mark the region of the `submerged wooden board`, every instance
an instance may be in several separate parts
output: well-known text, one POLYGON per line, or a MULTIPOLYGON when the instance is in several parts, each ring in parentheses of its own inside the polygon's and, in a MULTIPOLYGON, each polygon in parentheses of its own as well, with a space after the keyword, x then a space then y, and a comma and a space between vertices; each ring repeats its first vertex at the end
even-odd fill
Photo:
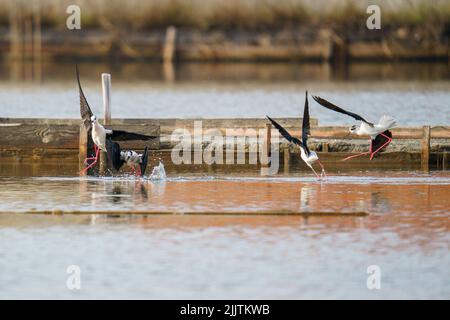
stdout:
MULTIPOLYGON (((317 216, 352 217, 362 217, 370 215, 365 212, 328 212, 301 212, 285 210, 251 211, 191 211, 187 212, 165 211, 135 211, 131 210, 127 211, 120 210, 102 211, 76 211, 54 210, 44 210, 42 211, 36 210, 34 211, 23 211, 15 212, 13 213, 30 214, 59 215, 69 214, 74 215, 92 215, 96 214, 103 215, 115 215, 119 216, 136 215, 214 215, 247 216, 253 216, 258 215, 271 216, 302 216, 306 217, 317 216)), ((0 212, 0 214, 8 213, 12 212, 0 212)))

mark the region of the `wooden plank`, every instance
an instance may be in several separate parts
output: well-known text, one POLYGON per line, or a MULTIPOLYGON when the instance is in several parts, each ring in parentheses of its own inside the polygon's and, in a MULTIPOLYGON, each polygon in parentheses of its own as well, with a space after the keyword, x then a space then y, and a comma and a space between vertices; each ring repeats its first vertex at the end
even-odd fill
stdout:
MULTIPOLYGON (((265 129, 266 119, 262 118, 234 119, 227 118, 209 119, 171 119, 111 119, 112 125, 118 125, 129 130, 126 126, 160 126, 159 132, 163 135, 170 135, 176 128, 184 128, 193 132, 194 121, 202 121, 202 130, 215 128, 220 130, 224 135, 227 129, 265 129)), ((0 128, 4 129, 7 127, 21 127, 18 129, 7 129, 17 136, 14 140, 20 139, 17 137, 25 130, 31 131, 30 125, 36 125, 36 130, 39 131, 47 127, 51 130, 58 130, 64 127, 69 131, 78 132, 81 121, 78 119, 44 119, 0 118, 0 128)), ((348 127, 344 126, 317 126, 317 119, 311 121, 312 125, 312 138, 333 139, 361 139, 365 140, 369 137, 362 137, 354 135, 348 135, 348 127)), ((405 127, 403 128, 393 128, 393 133, 394 139, 422 139, 422 128, 414 127, 405 127)), ((301 136, 301 118, 276 118, 277 121, 284 126, 295 136, 301 136)), ((450 126, 436 126, 431 128, 430 139, 450 139, 450 126)), ((30 146, 37 142, 37 147, 44 145, 35 139, 31 139, 26 145, 30 146)), ((0 139, 0 146, 9 146, 11 143, 3 145, 4 135, 0 139)), ((77 147, 78 142, 72 144, 68 148, 77 147)), ((278 134, 275 130, 272 134, 278 134)), ((61 145, 61 149, 67 146, 61 145)), ((51 143, 48 147, 52 147, 51 143)))
MULTIPOLYGON (((366 140, 369 138, 366 136, 359 136, 352 134, 349 135, 348 127, 329 126, 323 126, 319 127, 315 127, 311 128, 311 138, 317 138, 344 139, 361 139, 366 140)), ((395 139, 422 139, 423 133, 423 128, 409 127, 404 128, 396 128, 392 129, 393 137, 395 139)), ((430 129, 430 138, 435 139, 450 139, 450 127, 444 127, 440 126, 438 127, 434 127, 430 129)), ((290 133, 295 136, 301 136, 301 130, 290 131, 290 133)))
MULTIPOLYGON (((5 126, 0 125, 0 148, 5 149, 49 148, 56 149, 79 149, 79 143, 80 125, 65 125, 23 124, 16 124, 13 126, 9 125, 5 126)), ((158 138, 144 144, 138 141, 123 142, 124 147, 129 148, 139 148, 146 144, 151 149, 157 149, 159 148, 159 126, 142 124, 140 125, 130 125, 108 126, 117 130, 124 130, 144 134, 158 136, 158 138)))
POLYGON ((13 127, 0 126, 0 146, 3 148, 52 148, 75 149, 79 147, 79 125, 75 126, 59 125, 37 125, 21 124, 13 127))
MULTIPOLYGON (((265 118, 242 118, 238 119, 230 118, 193 118, 189 119, 171 118, 149 119, 128 119, 111 119, 111 125, 129 125, 148 124, 161 126, 161 133, 170 133, 177 128, 193 128, 194 125, 194 121, 202 121, 203 128, 264 128, 267 121, 265 118)), ((50 119, 28 118, 0 118, 0 124, 16 123, 37 124, 73 125, 79 125, 82 121, 79 119, 50 119)), ((301 128, 302 118, 273 118, 286 128, 301 128)), ((316 119, 310 119, 311 126, 318 126, 318 120, 316 119)))

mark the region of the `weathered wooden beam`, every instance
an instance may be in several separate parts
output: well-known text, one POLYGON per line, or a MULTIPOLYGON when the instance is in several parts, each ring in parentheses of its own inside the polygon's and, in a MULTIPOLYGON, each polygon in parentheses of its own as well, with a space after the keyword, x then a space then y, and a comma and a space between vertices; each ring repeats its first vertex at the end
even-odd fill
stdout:
POLYGON ((421 144, 421 164, 422 170, 427 171, 429 171, 430 148, 430 126, 424 126, 423 128, 423 132, 421 144))
POLYGON ((0 125, 0 146, 3 148, 51 148, 74 149, 78 148, 79 132, 79 125, 75 126, 57 125, 44 125, 22 124, 11 124, 11 126, 0 125))
MULTIPOLYGON (((265 118, 243 118, 239 119, 227 118, 216 118, 212 119, 196 118, 189 119, 169 118, 164 119, 111 119, 111 125, 139 125, 143 123, 151 125, 160 126, 160 130, 162 134, 171 134, 176 128, 185 128, 191 130, 194 126, 194 122, 201 121, 203 129, 224 129, 228 128, 257 129, 265 129, 267 121, 265 118)), ((78 119, 53 119, 23 118, 0 118, 0 124, 20 123, 33 124, 78 125, 82 122, 78 119)), ((302 118, 273 118, 288 130, 301 129, 302 118)), ((318 119, 310 119, 311 126, 318 126, 318 119)))
MULTIPOLYGON (((366 136, 360 136, 352 134, 349 135, 348 127, 334 126, 322 126, 318 127, 311 127, 311 138, 325 138, 336 139, 361 139, 366 140, 369 138, 366 136)), ((392 129, 393 137, 395 139, 422 139, 423 135, 423 129, 414 127, 406 127, 404 128, 396 128, 392 129)), ((435 139, 450 139, 450 127, 437 126, 437 127, 430 128, 430 138, 435 139)), ((290 131, 291 134, 295 136, 301 136, 301 130, 296 130, 294 131, 290 131)))

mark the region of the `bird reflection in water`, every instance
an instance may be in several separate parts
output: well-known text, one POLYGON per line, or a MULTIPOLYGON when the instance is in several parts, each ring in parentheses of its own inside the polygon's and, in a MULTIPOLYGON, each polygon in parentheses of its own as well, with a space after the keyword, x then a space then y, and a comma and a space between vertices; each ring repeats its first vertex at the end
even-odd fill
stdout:
POLYGON ((306 212, 311 211, 311 207, 313 199, 317 196, 317 192, 312 186, 308 185, 305 185, 301 187, 300 191, 300 195, 299 212, 306 212))
POLYGON ((122 199, 121 195, 123 194, 122 189, 123 188, 119 185, 113 185, 112 191, 111 193, 112 197, 110 197, 110 198, 113 203, 120 203, 122 199))
POLYGON ((370 195, 371 195, 371 199, 370 203, 371 207, 371 211, 378 212, 390 212, 391 210, 391 205, 389 200, 382 192, 378 191, 372 191, 370 195))

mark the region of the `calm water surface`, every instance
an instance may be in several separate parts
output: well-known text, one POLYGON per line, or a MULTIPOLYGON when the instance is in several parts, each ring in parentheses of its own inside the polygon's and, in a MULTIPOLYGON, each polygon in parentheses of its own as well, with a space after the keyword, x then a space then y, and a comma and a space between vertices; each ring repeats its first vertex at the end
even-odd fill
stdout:
POLYGON ((321 183, 309 176, 264 178, 258 177, 168 177, 161 181, 136 180, 127 178, 91 179, 63 177, 47 178, 1 178, 0 198, 0 262, 0 298, 295 298, 450 298, 449 268, 450 220, 450 175, 446 173, 417 173, 385 172, 368 174, 336 175, 321 183), (246 210, 250 213, 271 210, 282 212, 342 212, 343 216, 218 216, 185 214, 191 212, 209 212, 217 210, 229 212, 246 210), (77 264, 82 269, 82 288, 79 292, 66 289, 66 267, 77 264), (177 212, 177 215, 107 215, 94 213, 103 210, 140 210, 177 212), (381 290, 367 290, 367 267, 371 265, 378 265, 382 271, 381 290), (13 213, 34 210, 83 210, 93 214, 46 215, 13 213), (349 216, 353 212, 367 212, 365 217, 349 216))
MULTIPOLYGON (((264 117, 268 114, 277 117, 296 117, 301 116, 305 90, 309 90, 311 94, 320 95, 373 121, 377 121, 383 114, 389 114, 398 119, 401 125, 448 125, 450 121, 450 67, 445 63, 350 64, 345 70, 336 70, 329 64, 183 64, 175 67, 173 76, 167 76, 160 64, 124 64, 113 66, 101 64, 80 64, 82 83, 94 113, 101 115, 103 111, 101 93, 100 73, 112 72, 112 116, 119 118, 226 118, 264 117)), ((74 72, 74 63, 44 65, 41 81, 20 78, 25 72, 18 74, 12 66, 0 66, 3 72, 0 76, 0 117, 79 118, 78 95, 74 72)), ((319 124, 348 124, 351 120, 311 102, 311 116, 319 119, 319 124)))

